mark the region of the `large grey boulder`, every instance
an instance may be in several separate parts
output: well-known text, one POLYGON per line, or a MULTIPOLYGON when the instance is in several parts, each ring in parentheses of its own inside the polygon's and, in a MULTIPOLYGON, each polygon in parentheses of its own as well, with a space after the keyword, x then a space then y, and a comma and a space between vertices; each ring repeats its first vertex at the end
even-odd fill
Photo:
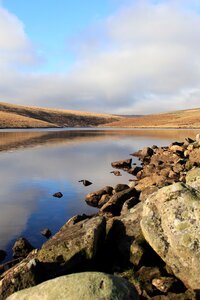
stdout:
POLYGON ((74 224, 70 221, 63 226, 58 233, 54 235, 51 239, 46 242, 40 250, 34 250, 24 259, 18 264, 1 275, 0 276, 0 300, 3 300, 14 292, 33 286, 44 281, 44 280, 51 279, 70 272, 77 272, 77 270, 83 271, 88 270, 93 263, 97 260, 97 257, 101 251, 101 248, 104 243, 105 237, 106 222, 104 217, 97 216, 90 219, 86 219, 74 224))
POLYGON ((147 241, 155 251, 171 268, 176 276, 182 280, 185 285, 193 289, 200 289, 200 275, 199 277, 200 262, 200 193, 196 190, 182 183, 176 183, 174 184, 163 188, 153 194, 144 202, 141 224, 141 228, 144 236, 147 241))
POLYGON ((81 221, 77 223, 72 226, 66 224, 49 240, 45 243, 39 251, 37 257, 39 261, 48 266, 52 269, 57 269, 72 270, 79 265, 90 261, 96 257, 98 251, 100 251, 100 248, 104 241, 105 237, 105 233, 106 223, 103 217, 98 216, 92 218, 81 221))
POLYGON ((10 296, 7 300, 53 300, 57 299, 64 300, 75 300, 79 299, 84 300, 135 300, 139 299, 137 293, 132 285, 126 280, 119 277, 97 272, 86 272, 84 273, 80 273, 64 276, 51 280, 45 282, 35 287, 23 290, 14 294, 10 296))

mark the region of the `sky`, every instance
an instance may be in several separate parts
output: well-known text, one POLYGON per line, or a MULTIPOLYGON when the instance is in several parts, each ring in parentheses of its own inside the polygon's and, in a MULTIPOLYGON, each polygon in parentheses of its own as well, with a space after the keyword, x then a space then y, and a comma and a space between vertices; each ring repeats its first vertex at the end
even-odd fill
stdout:
POLYGON ((0 101, 16 104, 20 104, 98 112, 103 113, 128 114, 144 114, 200 107, 200 0, 103 0, 99 1, 89 0, 41 0, 30 1, 24 0, 0 0, 0 101))

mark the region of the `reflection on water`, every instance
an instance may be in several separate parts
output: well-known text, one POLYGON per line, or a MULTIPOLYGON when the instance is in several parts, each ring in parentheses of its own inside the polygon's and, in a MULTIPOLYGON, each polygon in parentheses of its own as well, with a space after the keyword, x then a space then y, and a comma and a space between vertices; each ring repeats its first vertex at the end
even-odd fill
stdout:
POLYGON ((75 130, 68 130, 64 131, 12 132, 0 132, 0 172, 1 178, 0 201, 0 248, 9 250, 13 244, 14 239, 23 236, 27 237, 34 246, 39 247, 46 239, 40 235, 40 230, 48 226, 54 234, 73 214, 92 213, 97 210, 86 205, 84 199, 85 194, 100 188, 105 185, 110 185, 114 186, 118 183, 127 183, 131 176, 124 172, 122 177, 116 177, 109 172, 112 170, 110 163, 115 160, 129 158, 129 154, 145 146, 154 144, 161 145, 167 145, 172 141, 177 140, 181 140, 188 136, 193 137, 198 133, 194 130, 75 130), (81 179, 87 179, 93 182, 93 185, 85 187, 77 181, 81 179), (53 198, 52 194, 60 190, 64 195, 62 199, 53 198))

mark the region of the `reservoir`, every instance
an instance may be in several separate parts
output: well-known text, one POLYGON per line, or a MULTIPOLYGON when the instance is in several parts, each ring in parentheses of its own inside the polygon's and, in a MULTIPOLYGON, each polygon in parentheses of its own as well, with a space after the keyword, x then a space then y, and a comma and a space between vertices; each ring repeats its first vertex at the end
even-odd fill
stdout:
POLYGON ((133 176, 122 171, 122 176, 116 177, 112 172, 111 162, 132 157, 135 164, 140 162, 130 154, 144 147, 153 145, 166 146, 175 141, 183 141, 185 137, 195 137, 199 130, 163 130, 123 129, 85 129, 35 130, 0 130, 0 248, 8 252, 7 260, 12 258, 12 246, 17 238, 25 236, 34 247, 39 247, 47 240, 39 232, 47 226, 54 235, 68 219, 77 214, 94 214, 96 209, 87 205, 84 199, 86 194, 99 189, 107 185, 114 186, 119 183, 128 183, 133 176), (85 187, 78 180, 86 179, 92 182, 92 185, 85 187), (62 192, 63 198, 56 198, 51 195, 57 192, 62 192))

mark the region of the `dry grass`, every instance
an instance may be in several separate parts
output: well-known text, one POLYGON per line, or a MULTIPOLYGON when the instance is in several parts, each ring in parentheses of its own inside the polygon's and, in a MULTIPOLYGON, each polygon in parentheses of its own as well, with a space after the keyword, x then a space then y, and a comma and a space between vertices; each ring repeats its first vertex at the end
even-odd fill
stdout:
POLYGON ((134 118, 128 118, 115 116, 107 114, 100 114, 88 112, 73 111, 71 110, 55 109, 27 106, 15 105, 4 103, 0 103, 0 128, 36 128, 59 127, 115 127, 122 128, 120 127, 131 128, 200 128, 200 108, 190 110, 186 110, 168 113, 150 115, 134 118))
POLYGON ((25 128, 48 127, 85 127, 96 126, 107 123, 115 121, 121 118, 110 115, 86 112, 82 112, 69 110, 55 109, 44 108, 29 106, 14 105, 5 103, 0 103, 0 128, 25 128))
MULTIPOLYGON (((28 117, 22 116, 14 113, 4 112, 0 111, 0 128, 41 128, 46 128, 50 127, 50 124, 47 122, 40 120, 35 119, 28 117)), ((52 127, 57 127, 52 124, 51 128, 52 127)))
POLYGON ((134 128, 200 128, 200 109, 193 109, 189 110, 177 111, 175 112, 150 115, 134 118, 128 118, 122 119, 116 122, 111 123, 106 125, 106 127, 116 127, 121 128, 119 127, 134 128))

